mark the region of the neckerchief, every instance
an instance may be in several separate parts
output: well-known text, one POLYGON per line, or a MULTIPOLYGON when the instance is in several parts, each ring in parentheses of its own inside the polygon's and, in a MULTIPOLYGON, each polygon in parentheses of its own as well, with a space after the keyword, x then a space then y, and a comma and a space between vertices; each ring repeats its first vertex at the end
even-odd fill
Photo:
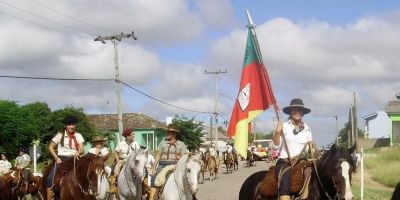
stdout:
POLYGON ((78 150, 79 150, 79 148, 77 140, 75 134, 75 132, 72 133, 68 135, 69 137, 69 146, 72 150, 72 140, 74 143, 75 149, 78 150))

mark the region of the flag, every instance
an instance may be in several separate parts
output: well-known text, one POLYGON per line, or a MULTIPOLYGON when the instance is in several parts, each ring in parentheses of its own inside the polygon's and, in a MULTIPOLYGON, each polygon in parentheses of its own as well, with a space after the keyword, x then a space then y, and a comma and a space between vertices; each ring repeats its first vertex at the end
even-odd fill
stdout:
POLYGON ((232 113, 227 133, 230 138, 234 138, 235 143, 235 148, 239 154, 246 158, 247 154, 249 129, 249 123, 272 105, 277 109, 276 99, 275 99, 269 79, 268 73, 263 63, 256 35, 253 22, 247 10, 248 20, 249 20, 247 41, 241 78, 239 92, 232 113))

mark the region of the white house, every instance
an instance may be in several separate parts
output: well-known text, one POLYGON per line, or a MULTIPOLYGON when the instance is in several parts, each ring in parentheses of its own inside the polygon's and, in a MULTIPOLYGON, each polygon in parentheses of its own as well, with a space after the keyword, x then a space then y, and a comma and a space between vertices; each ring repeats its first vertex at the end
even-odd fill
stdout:
POLYGON ((378 111, 378 112, 362 117, 365 121, 365 129, 367 136, 367 138, 373 139, 380 138, 388 138, 390 134, 390 121, 389 117, 386 112, 382 111, 378 111))

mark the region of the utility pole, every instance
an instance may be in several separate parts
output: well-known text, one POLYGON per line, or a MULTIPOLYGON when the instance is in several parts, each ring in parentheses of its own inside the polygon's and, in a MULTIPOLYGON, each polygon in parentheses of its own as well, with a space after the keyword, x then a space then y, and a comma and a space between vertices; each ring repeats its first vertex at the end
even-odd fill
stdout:
POLYGON ((354 137, 353 146, 354 144, 357 140, 358 136, 357 123, 358 125, 357 120, 357 112, 356 97, 356 92, 353 92, 353 101, 354 105, 353 109, 353 113, 354 129, 354 137))
POLYGON ((353 145, 354 145, 354 139, 355 141, 354 136, 355 138, 354 133, 355 128, 354 117, 354 110, 353 112, 354 105, 351 105, 350 115, 351 117, 351 138, 350 142, 349 147, 353 145))
POLYGON ((339 139, 338 124, 338 115, 336 115, 335 117, 334 115, 336 122, 336 132, 337 136, 336 139, 336 145, 339 145, 339 139))
POLYGON ((223 72, 220 68, 218 71, 215 71, 207 72, 207 70, 205 70, 205 74, 214 74, 215 76, 215 103, 214 108, 215 122, 214 127, 215 125, 215 142, 217 146, 218 144, 218 80, 219 74, 227 73, 227 72, 226 68, 223 72))
POLYGON ((99 41, 105 44, 107 40, 110 40, 113 44, 114 48, 114 52, 115 72, 115 80, 116 84, 115 86, 117 98, 118 119, 118 127, 119 133, 117 136, 118 143, 120 140, 120 135, 122 134, 123 130, 122 108, 121 97, 121 83, 119 75, 118 53, 118 43, 122 41, 122 39, 129 38, 133 38, 134 40, 138 40, 133 31, 131 33, 127 34, 122 33, 120 34, 108 36, 99 36, 93 40, 95 41, 99 41))

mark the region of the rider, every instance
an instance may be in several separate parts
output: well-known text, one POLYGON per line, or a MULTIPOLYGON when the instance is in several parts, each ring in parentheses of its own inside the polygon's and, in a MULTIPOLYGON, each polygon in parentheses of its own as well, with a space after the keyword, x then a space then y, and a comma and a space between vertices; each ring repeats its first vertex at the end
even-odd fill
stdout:
POLYGON ((93 155, 101 156, 103 157, 108 155, 109 153, 109 152, 108 148, 104 146, 105 139, 99 136, 97 136, 92 139, 92 141, 93 147, 88 150, 88 153, 95 154, 93 155))
POLYGON ((59 195, 60 189, 60 181, 61 179, 69 169, 63 169, 61 164, 66 161, 75 158, 73 157, 78 157, 84 153, 84 149, 83 142, 84 144, 84 139, 81 134, 76 132, 76 124, 78 123, 78 119, 74 116, 66 116, 63 120, 64 125, 64 129, 62 132, 58 132, 53 138, 49 144, 48 149, 55 162, 55 164, 49 174, 46 180, 45 184, 47 189, 48 199, 52 198, 54 194, 59 195), (56 154, 55 147, 57 147, 57 152, 56 154), (50 189, 53 185, 53 191, 50 189))
POLYGON ((230 159, 233 160, 233 154, 232 154, 234 151, 233 144, 230 142, 229 141, 226 145, 225 150, 225 152, 230 159))
POLYGON ((310 129, 308 125, 302 121, 302 117, 306 114, 310 113, 312 111, 308 108, 304 107, 303 101, 300 99, 291 99, 290 106, 283 108, 283 112, 290 116, 288 121, 284 123, 279 120, 276 129, 274 137, 273 136, 274 149, 279 149, 280 151, 279 158, 276 164, 275 170, 275 174, 279 174, 282 169, 281 181, 279 184, 279 189, 278 194, 281 200, 290 200, 290 182, 292 174, 288 159, 290 155, 291 157, 299 155, 302 151, 306 143, 312 141, 312 134, 310 129), (284 134, 286 140, 287 146, 287 150, 286 148, 281 135, 284 134), (283 168, 289 166, 288 170, 282 170, 283 168), (290 154, 288 154, 288 150, 290 154))
POLYGON ((30 182, 29 181, 29 177, 30 169, 29 167, 30 163, 31 160, 29 155, 28 154, 28 149, 24 147, 20 147, 22 148, 19 148, 19 155, 16 159, 15 162, 15 166, 18 170, 19 169, 23 170, 23 178, 26 183, 30 182))
POLYGON ((1 152, 0 169, 0 174, 5 174, 11 171, 11 167, 12 167, 11 163, 8 161, 7 154, 6 152, 1 152))
POLYGON ((125 139, 124 141, 119 142, 115 149, 115 154, 114 152, 115 160, 114 173, 110 178, 110 184, 111 186, 109 190, 109 193, 116 193, 117 191, 116 181, 121 169, 125 163, 128 157, 129 153, 133 151, 134 152, 138 151, 140 149, 140 145, 134 140, 134 134, 132 134, 133 130, 132 128, 128 128, 123 131, 122 136, 126 138, 125 139))
POLYGON ((218 152, 216 148, 216 146, 214 142, 212 142, 210 148, 209 149, 210 155, 216 157, 214 158, 218 158, 218 152))
POLYGON ((163 168, 169 165, 175 165, 178 161, 183 155, 188 153, 187 147, 185 143, 181 141, 181 135, 180 131, 174 128, 169 127, 166 134, 166 138, 159 144, 154 164, 152 168, 152 171, 155 176, 152 177, 152 187, 150 190, 150 200, 154 199, 155 195, 158 191, 158 188, 154 186, 154 182, 156 176, 156 168, 158 172, 163 168))

